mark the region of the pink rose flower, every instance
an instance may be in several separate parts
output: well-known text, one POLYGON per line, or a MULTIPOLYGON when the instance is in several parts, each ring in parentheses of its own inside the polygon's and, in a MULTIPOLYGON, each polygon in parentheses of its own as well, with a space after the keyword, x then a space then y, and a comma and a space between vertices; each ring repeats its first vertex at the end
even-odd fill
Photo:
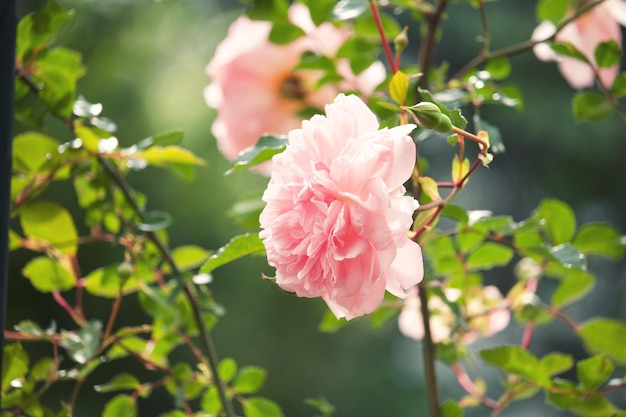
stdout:
MULTIPOLYGON (((567 25, 555 37, 556 42, 570 43, 586 57, 596 67, 594 52, 598 44, 611 40, 615 41, 621 46, 622 41, 620 24, 626 26, 626 2, 622 0, 606 0, 567 25)), ((542 61, 557 61, 560 71, 569 84, 578 89, 594 85, 595 80, 594 69, 584 62, 571 58, 557 55, 546 43, 539 43, 534 48, 534 54, 542 61)), ((532 39, 536 41, 547 38, 555 33, 556 28, 550 21, 544 21, 539 24, 532 34, 532 39)), ((619 71, 619 64, 609 68, 598 68, 599 77, 604 87, 611 88, 614 80, 619 71)))
MULTIPOLYGON (((216 139, 219 149, 227 159, 234 160, 242 150, 255 144, 262 134, 284 134, 300 126, 302 119, 297 113, 310 107, 322 109, 340 92, 357 91, 365 97, 370 96, 385 77, 385 70, 382 63, 376 62, 357 76, 353 73, 347 60, 334 57, 338 50, 350 35, 350 31, 336 27, 330 23, 324 23, 318 27, 314 25, 307 7, 300 3, 294 3, 289 10, 290 21, 304 30, 305 35, 286 45, 273 44, 268 40, 272 25, 266 21, 254 21, 242 16, 232 23, 226 38, 218 45, 215 55, 205 70, 213 82, 204 90, 205 100, 210 107, 217 109, 217 117, 212 126, 212 132, 216 139), (293 70, 306 50, 335 60, 338 74, 343 77, 344 81, 316 88, 316 84, 324 74, 320 71, 304 70, 293 70)), ((263 170, 269 174, 269 165, 263 170)))
POLYGON ((405 297, 405 291, 418 283, 424 277, 421 248, 406 235, 412 224, 412 215, 419 205, 413 197, 405 196, 404 182, 410 178, 416 159, 416 147, 409 135, 415 126, 409 125, 380 129, 376 116, 357 96, 339 94, 332 104, 326 105, 326 115, 317 115, 302 123, 302 128, 289 132, 287 149, 273 158, 273 171, 263 199, 267 204, 260 216, 261 232, 270 265, 276 267, 276 283, 285 290, 303 297, 322 297, 336 317, 350 319, 372 312, 382 301, 386 290, 399 297, 405 297))
MULTIPOLYGON (((454 312, 446 302, 436 295, 430 296, 428 302, 430 317, 431 336, 434 343, 447 343, 455 340, 459 340, 466 345, 472 343, 480 337, 487 337, 499 332, 507 327, 510 321, 510 311, 504 307, 504 299, 497 287, 493 286, 471 288, 463 294, 459 288, 443 288, 444 294, 449 302, 460 302, 460 312, 467 322, 470 331, 462 329, 456 319, 454 312)), ((418 340, 423 339, 425 333, 421 311, 421 303, 417 291, 414 290, 405 300, 398 322, 400 331, 406 336, 418 340)))

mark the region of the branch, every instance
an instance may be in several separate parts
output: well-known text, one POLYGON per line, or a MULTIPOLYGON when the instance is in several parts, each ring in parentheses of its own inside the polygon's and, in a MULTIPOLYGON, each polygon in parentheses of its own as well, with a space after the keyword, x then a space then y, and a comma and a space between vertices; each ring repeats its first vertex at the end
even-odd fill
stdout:
POLYGON ((504 48, 490 53, 484 54, 484 47, 479 54, 468 63, 451 78, 454 79, 459 79, 461 78, 473 69, 476 68, 489 60, 502 57, 507 57, 523 53, 533 48, 535 45, 546 42, 553 41, 561 30, 570 23, 574 21, 584 14, 604 1, 605 0, 598 0, 580 8, 575 14, 559 23, 554 34, 544 39, 538 40, 528 40, 509 47, 504 48))
POLYGON ((435 369, 435 348, 432 337, 430 326, 430 313, 428 307, 428 298, 425 283, 423 281, 418 284, 418 293, 420 300, 424 331, 424 337, 423 341, 424 351, 424 361, 428 396, 432 417, 440 417, 439 400, 438 396, 437 381, 435 369))
POLYGON ((427 22, 427 31, 425 36, 422 41, 418 58, 418 65, 419 71, 423 73, 423 75, 420 80, 420 86, 425 89, 429 88, 428 74, 434 59, 435 41, 436 35, 442 15, 448 5, 448 1, 441 1, 436 5, 434 10, 425 15, 427 22))

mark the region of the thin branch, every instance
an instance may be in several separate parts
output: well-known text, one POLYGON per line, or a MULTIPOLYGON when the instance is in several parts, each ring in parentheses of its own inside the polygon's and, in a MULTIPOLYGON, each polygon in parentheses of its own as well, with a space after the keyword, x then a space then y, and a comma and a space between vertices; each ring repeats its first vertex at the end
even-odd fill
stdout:
POLYGON ((428 74, 433 63, 436 43, 436 35, 442 15, 448 5, 448 1, 440 1, 430 13, 424 14, 427 22, 427 29, 426 34, 421 43, 418 59, 418 65, 419 71, 423 73, 423 75, 420 80, 420 86, 425 89, 429 88, 428 74))
MULTIPOLYGON (((167 264, 169 265, 173 275, 177 278, 187 299, 191 305, 193 317, 200 334, 200 338, 203 349, 207 357, 214 381, 225 412, 228 417, 235 417, 235 413, 231 402, 228 398, 225 385, 219 376, 218 371, 218 365, 219 361, 211 335, 206 329, 198 303, 188 284, 184 280, 181 273, 172 257, 170 250, 160 238, 155 233, 146 233, 146 235, 157 247, 167 264)), ((144 212, 134 197, 132 190, 126 182, 111 165, 108 160, 98 156, 98 160, 100 164, 120 189, 137 214, 142 218, 144 217, 144 212)))
POLYGON ((378 6, 375 0, 369 0, 370 6, 371 11, 377 27, 381 41, 386 57, 391 69, 394 75, 398 70, 398 64, 394 58, 390 46, 390 44, 385 34, 378 6))
POLYGON ((598 0, 580 8, 575 14, 564 20, 557 25, 555 33, 543 39, 537 40, 530 40, 524 41, 512 46, 508 47, 486 54, 484 54, 482 48, 480 53, 457 72, 451 79, 459 79, 461 78, 473 69, 476 68, 489 60, 504 57, 508 57, 526 52, 534 47, 535 45, 546 42, 553 41, 561 30, 570 23, 577 19, 582 15, 603 2, 605 0, 598 0))
POLYGON ((439 400, 438 396, 437 379, 435 369, 435 347, 433 342, 430 324, 430 313, 428 307, 428 298, 425 284, 423 280, 418 286, 418 293, 420 300, 424 331, 424 337, 423 341, 424 351, 424 363, 428 396, 432 417, 440 417, 439 400))

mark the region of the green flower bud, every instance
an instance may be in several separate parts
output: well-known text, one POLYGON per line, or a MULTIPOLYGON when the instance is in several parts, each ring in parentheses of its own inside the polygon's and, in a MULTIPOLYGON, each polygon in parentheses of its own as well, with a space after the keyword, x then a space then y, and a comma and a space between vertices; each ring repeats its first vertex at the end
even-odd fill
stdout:
POLYGON ((442 113, 438 106, 430 102, 421 102, 409 107, 410 108, 418 120, 420 125, 424 128, 446 133, 452 131, 453 126, 449 117, 442 113))

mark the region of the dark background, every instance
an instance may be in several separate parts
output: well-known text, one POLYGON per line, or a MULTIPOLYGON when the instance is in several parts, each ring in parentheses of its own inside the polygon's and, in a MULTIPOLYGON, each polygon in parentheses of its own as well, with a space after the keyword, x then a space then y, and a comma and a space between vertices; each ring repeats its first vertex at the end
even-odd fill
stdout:
MULTIPOLYGON (((88 71, 78 88, 88 101, 104 104, 103 115, 117 122, 119 140, 125 147, 153 134, 182 129, 187 134, 183 144, 209 162, 209 167, 199 169, 193 183, 182 182, 156 167, 129 177, 132 185, 149 196, 148 208, 169 211, 176 221, 170 231, 170 245, 195 244, 215 250, 241 230, 225 213, 241 194, 263 189, 264 179, 245 172, 223 178, 229 165, 218 153, 209 127, 216 113, 205 105, 201 91, 209 82, 203 71, 231 22, 242 10, 235 1, 165 0, 61 0, 63 7, 76 9, 76 24, 61 44, 81 51, 88 71)), ((212 290, 228 312, 213 331, 220 357, 234 357, 240 365, 260 365, 270 373, 262 394, 279 402, 288 416, 314 416, 316 411, 303 404, 303 398, 324 396, 338 408, 335 416, 394 417, 427 415, 419 342, 401 337, 393 321, 378 330, 372 330, 366 320, 358 320, 335 335, 318 333, 317 326, 326 308, 322 301, 290 297, 260 278, 261 272, 272 273, 262 258, 252 258, 216 270, 212 290)), ((501 128, 507 152, 496 157, 489 170, 479 169, 457 201, 469 209, 486 209, 522 220, 546 197, 562 199, 573 207, 580 224, 590 221, 607 221, 626 231, 626 140, 623 121, 614 115, 600 124, 576 124, 571 113, 572 90, 561 77, 554 63, 542 63, 528 53, 513 58, 511 80, 525 93, 525 111, 486 106, 482 111, 485 119, 501 128)), ((46 326, 55 319, 60 327, 73 325, 51 299, 34 291, 19 272, 31 254, 20 251, 11 254, 8 329, 25 318, 46 326)), ((590 297, 567 310, 579 320, 595 315, 626 318, 626 264, 593 260, 589 262, 599 281, 590 297)), ((452 74, 479 52, 476 37, 480 32, 478 11, 464 4, 452 4, 443 25, 442 40, 436 56, 437 63, 447 60, 452 74)), ((487 4, 494 49, 528 39, 536 23, 534 17, 535 2, 505 1, 487 4)), ((82 389, 75 417, 97 416, 110 395, 94 393, 89 386, 109 381, 112 372, 143 372, 130 363, 121 361, 108 371, 96 371, 82 389)), ((560 322, 538 330, 530 347, 541 356, 552 349, 584 356, 576 338, 560 322)), ((420 144, 420 153, 430 160, 432 177, 448 179, 451 150, 443 143, 430 140, 420 144)), ((120 253, 104 247, 81 248, 81 266, 84 274, 99 266, 119 260, 120 253)), ((546 406, 540 394, 535 400, 514 404, 504 415, 569 415, 546 406)), ((140 402, 140 416, 151 417, 173 408, 169 395, 154 395, 140 402)), ((71 187, 59 183, 47 190, 47 198, 56 198, 76 211, 77 225, 82 222, 71 187)), ((513 323, 506 332, 472 346, 471 351, 494 344, 520 342, 521 328, 513 323)), ((438 366, 442 399, 461 397, 462 393, 446 368, 438 366)), ((119 324, 135 324, 144 317, 132 296, 124 303, 119 324)), ((505 292, 515 281, 510 267, 487 276, 505 292)), ((110 310, 110 302, 87 297, 87 315, 110 310)), ((498 374, 484 370, 475 359, 467 368, 489 380, 498 374)), ((40 1, 20 0, 21 15, 42 5, 40 1)), ((62 142, 73 138, 52 122, 49 130, 62 142)), ((416 57, 417 30, 412 30, 407 62, 416 57)), ((48 353, 48 346, 28 346, 33 354, 48 353)), ((497 398, 500 388, 495 380, 488 391, 497 398)), ((467 414, 488 416, 488 410, 479 408, 467 414)), ((550 290, 550 282, 542 284, 541 292, 550 290)), ((27 128, 18 124, 18 132, 27 128)))

